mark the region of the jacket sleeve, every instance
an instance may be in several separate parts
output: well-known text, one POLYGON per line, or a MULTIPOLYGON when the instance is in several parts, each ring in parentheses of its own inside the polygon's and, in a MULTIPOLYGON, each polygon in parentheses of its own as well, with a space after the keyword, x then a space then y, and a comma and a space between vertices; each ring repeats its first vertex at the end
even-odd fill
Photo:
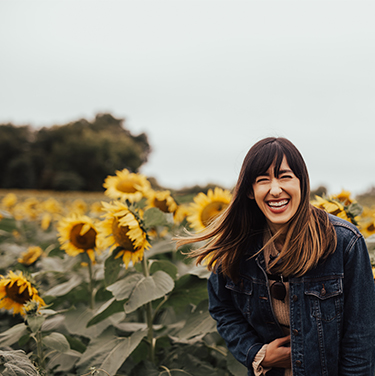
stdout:
POLYGON ((356 240, 349 244, 345 252, 344 258, 345 262, 344 275, 344 311, 343 334, 341 342, 340 355, 340 367, 339 374, 350 376, 356 375, 367 376, 373 376, 375 371, 375 286, 369 256, 365 242, 361 235, 356 240))
POLYGON ((209 307, 209 311, 211 315, 217 322, 217 329, 219 333, 225 341, 229 350, 237 360, 246 366, 249 370, 249 374, 254 375, 252 364, 255 356, 264 344, 259 339, 253 327, 251 327, 241 312, 235 306, 232 300, 231 292, 225 287, 226 281, 219 271, 216 273, 212 273, 208 281, 209 307))

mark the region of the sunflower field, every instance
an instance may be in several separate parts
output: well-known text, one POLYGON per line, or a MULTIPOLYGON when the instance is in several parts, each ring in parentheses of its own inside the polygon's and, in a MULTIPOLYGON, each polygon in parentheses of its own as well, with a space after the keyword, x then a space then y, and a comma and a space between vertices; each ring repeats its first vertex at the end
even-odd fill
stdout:
MULTIPOLYGON (((232 357, 216 330, 216 324, 209 314, 206 284, 209 273, 204 265, 196 266, 186 255, 188 248, 177 250, 172 237, 191 231, 201 231, 228 206, 231 199, 230 191, 219 188, 210 189, 207 193, 198 193, 191 202, 180 204, 167 190, 155 191, 145 176, 123 170, 106 178, 103 185, 106 190, 103 194, 60 194, 36 192, 0 192, 0 371, 0 375, 39 375, 182 376, 246 376, 247 370, 232 357)), ((375 208, 362 207, 344 191, 337 195, 328 197, 317 197, 313 204, 358 226, 367 240, 372 262, 375 267, 375 208)))

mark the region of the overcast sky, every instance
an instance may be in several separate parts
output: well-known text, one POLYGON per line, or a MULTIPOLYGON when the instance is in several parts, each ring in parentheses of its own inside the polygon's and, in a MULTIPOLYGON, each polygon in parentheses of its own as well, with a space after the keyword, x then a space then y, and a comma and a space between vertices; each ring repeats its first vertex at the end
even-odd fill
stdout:
POLYGON ((109 112, 118 117, 126 118, 125 126, 134 134, 146 132, 153 150, 141 173, 155 177, 164 186, 175 188, 211 182, 230 188, 234 185, 244 157, 251 145, 263 137, 272 135, 288 137, 297 146, 305 158, 310 174, 312 189, 324 183, 332 194, 346 189, 360 194, 375 184, 375 1, 291 1, 182 0, 164 1, 58 0, 36 1, 1 0, 0 8, 0 123, 30 124, 36 128, 65 123, 83 118, 92 119, 98 112, 109 112))

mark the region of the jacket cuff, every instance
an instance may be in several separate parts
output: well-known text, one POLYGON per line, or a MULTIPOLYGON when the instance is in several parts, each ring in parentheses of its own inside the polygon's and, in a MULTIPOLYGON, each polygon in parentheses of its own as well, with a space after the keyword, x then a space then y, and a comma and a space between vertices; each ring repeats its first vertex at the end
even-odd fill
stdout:
POLYGON ((246 360, 247 368, 252 369, 254 369, 253 368, 252 364, 257 354, 261 349, 264 345, 263 343, 254 343, 249 349, 247 353, 246 360))
POLYGON ((267 346, 269 345, 265 344, 258 352, 255 356, 254 360, 252 364, 253 369, 254 373, 255 376, 261 376, 266 374, 271 368, 264 368, 261 364, 266 354, 267 346))

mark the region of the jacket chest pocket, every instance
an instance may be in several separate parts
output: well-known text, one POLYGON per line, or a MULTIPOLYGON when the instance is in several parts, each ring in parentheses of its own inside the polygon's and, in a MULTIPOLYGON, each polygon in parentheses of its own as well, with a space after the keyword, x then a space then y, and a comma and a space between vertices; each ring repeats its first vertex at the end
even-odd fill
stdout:
POLYGON ((251 312, 250 308, 251 306, 250 301, 253 294, 253 285, 252 281, 244 278, 235 284, 232 280, 228 280, 226 286, 227 289, 231 290, 232 299, 235 305, 242 313, 245 317, 249 318, 251 312))
POLYGON ((343 297, 342 278, 336 278, 322 280, 311 282, 307 282, 305 289, 305 293, 309 298, 312 316, 319 320, 329 322, 340 316, 343 310, 343 297))

